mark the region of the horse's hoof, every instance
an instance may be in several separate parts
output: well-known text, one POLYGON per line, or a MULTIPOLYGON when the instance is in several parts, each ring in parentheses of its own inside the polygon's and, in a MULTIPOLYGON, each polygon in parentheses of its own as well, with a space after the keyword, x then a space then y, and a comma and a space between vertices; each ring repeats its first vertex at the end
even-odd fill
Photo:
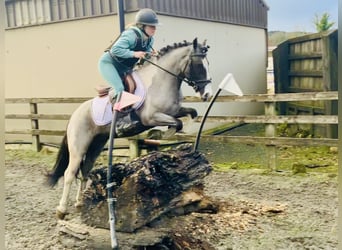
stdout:
POLYGON ((163 139, 167 139, 173 136, 177 131, 178 130, 174 127, 171 127, 163 133, 163 139))
POLYGON ((163 136, 162 131, 158 129, 152 129, 148 131, 147 137, 148 139, 161 140, 163 136))
POLYGON ((77 212, 81 212, 81 208, 82 208, 84 204, 82 203, 75 203, 75 205, 74 205, 77 212))
POLYGON ((67 214, 68 213, 64 213, 58 210, 56 210, 56 215, 57 219, 63 220, 67 214))
POLYGON ((196 110, 192 110, 194 111, 191 111, 190 115, 193 120, 195 118, 198 117, 198 114, 196 110))

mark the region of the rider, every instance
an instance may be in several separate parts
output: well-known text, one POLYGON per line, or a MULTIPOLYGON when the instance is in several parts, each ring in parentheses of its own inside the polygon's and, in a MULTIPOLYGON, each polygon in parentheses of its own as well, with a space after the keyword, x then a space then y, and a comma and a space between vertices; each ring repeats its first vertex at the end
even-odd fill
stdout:
MULTIPOLYGON (((101 75, 113 89, 113 99, 115 100, 116 96, 124 90, 124 87, 122 82, 122 78, 131 71, 140 58, 144 58, 147 53, 153 53, 154 33, 155 35, 156 27, 159 24, 157 14, 151 9, 146 8, 139 10, 135 18, 135 24, 124 31, 112 45, 111 47, 106 50, 99 60, 98 67, 101 75)), ((135 126, 139 123, 138 119, 128 115, 123 122, 117 124, 117 130, 120 134, 120 131, 124 133, 131 130, 134 130, 135 126)))

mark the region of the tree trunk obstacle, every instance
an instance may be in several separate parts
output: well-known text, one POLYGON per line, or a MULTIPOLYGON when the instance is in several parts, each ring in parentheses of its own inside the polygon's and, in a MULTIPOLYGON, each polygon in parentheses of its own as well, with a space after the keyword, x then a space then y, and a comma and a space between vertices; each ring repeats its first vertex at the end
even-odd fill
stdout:
MULTIPOLYGON (((208 161, 201 153, 192 151, 191 145, 186 144, 169 151, 157 151, 138 158, 127 164, 113 164, 113 174, 112 179, 114 183, 113 194, 116 198, 115 207, 116 234, 120 249, 201 249, 205 250, 214 249, 208 242, 178 233, 182 223, 182 216, 195 212, 214 213, 218 211, 218 206, 204 195, 204 177, 210 173, 212 168, 208 161)), ((81 211, 80 219, 82 224, 86 226, 79 230, 68 222, 59 222, 60 232, 89 243, 88 247, 95 249, 100 246, 104 249, 104 244, 110 246, 109 221, 106 188, 106 181, 107 167, 102 167, 93 170, 90 174, 86 189, 84 193, 84 205, 81 211), (106 236, 98 237, 100 231, 106 232, 106 236), (85 233, 86 228, 91 228, 85 233)))

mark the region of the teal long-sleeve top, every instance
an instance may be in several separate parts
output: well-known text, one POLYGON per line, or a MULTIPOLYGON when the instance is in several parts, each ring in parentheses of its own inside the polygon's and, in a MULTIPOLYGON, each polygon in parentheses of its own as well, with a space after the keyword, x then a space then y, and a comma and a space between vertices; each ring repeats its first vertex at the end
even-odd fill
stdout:
MULTIPOLYGON (((125 58, 133 58, 134 56, 134 52, 133 50, 136 46, 137 39, 136 38, 136 33, 131 29, 134 29, 138 31, 143 39, 143 43, 147 43, 149 39, 148 38, 139 28, 133 27, 131 28, 126 30, 122 33, 120 37, 114 44, 111 48, 110 50, 111 54, 112 54, 118 57, 125 58)), ((149 47, 148 45, 146 52, 151 52, 153 47, 154 39, 152 36, 150 39, 149 47)))
POLYGON ((101 75, 110 86, 114 88, 116 94, 123 91, 124 87, 122 83, 121 77, 126 70, 127 72, 127 67, 126 67, 115 62, 115 61, 112 57, 112 55, 119 58, 124 59, 132 60, 134 57, 134 52, 133 50, 137 47, 141 47, 136 41, 142 41, 145 45, 143 50, 147 52, 151 52, 154 40, 152 36, 150 40, 139 28, 133 27, 132 28, 125 30, 114 44, 110 49, 110 53, 106 52, 102 55, 99 61, 98 66, 99 71, 101 75), (133 29, 138 31, 142 39, 137 39, 137 35, 133 29))

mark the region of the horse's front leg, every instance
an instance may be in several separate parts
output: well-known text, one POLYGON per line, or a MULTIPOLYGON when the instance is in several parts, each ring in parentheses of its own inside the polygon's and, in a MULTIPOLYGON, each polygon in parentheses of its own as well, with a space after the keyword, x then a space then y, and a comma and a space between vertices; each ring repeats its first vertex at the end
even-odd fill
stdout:
POLYGON ((193 119, 198 116, 198 115, 197 111, 193 108, 181 107, 175 117, 177 118, 184 117, 190 115, 192 119, 193 119))
POLYGON ((176 129, 176 131, 178 131, 182 130, 183 126, 183 125, 182 121, 176 118, 171 116, 164 113, 159 112, 155 112, 150 118, 147 125, 150 126, 167 126, 172 127, 176 129))

